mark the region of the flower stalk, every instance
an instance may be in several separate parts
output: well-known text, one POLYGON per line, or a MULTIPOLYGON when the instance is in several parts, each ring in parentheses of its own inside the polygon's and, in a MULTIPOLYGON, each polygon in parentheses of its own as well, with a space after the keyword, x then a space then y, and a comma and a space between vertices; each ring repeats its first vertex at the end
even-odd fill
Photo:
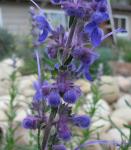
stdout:
POLYGON ((57 113, 57 108, 53 109, 52 108, 51 112, 48 122, 45 128, 43 140, 42 145, 42 150, 46 150, 48 142, 50 135, 51 130, 54 119, 57 113))
POLYGON ((65 143, 68 141, 70 141, 73 136, 71 130, 71 126, 75 126, 79 128, 85 129, 89 129, 91 124, 91 117, 88 115, 81 115, 73 114, 72 110, 72 106, 79 100, 82 94, 81 88, 74 83, 76 79, 80 78, 84 75, 87 80, 92 81, 92 78, 89 71, 91 66, 99 57, 99 55, 94 49, 101 44, 101 42, 111 34, 103 35, 103 30, 100 25, 109 19, 106 0, 93 0, 89 2, 85 0, 66 0, 68 1, 60 0, 51 0, 51 3, 55 5, 60 5, 61 7, 70 18, 73 19, 68 32, 66 32, 64 27, 61 24, 58 28, 53 28, 48 21, 44 12, 33 0, 31 0, 36 7, 37 11, 33 8, 30 9, 30 13, 32 18, 32 34, 34 38, 34 42, 33 42, 35 50, 41 45, 48 39, 45 51, 43 52, 47 55, 48 62, 52 62, 53 65, 48 67, 47 71, 51 74, 51 78, 54 81, 47 81, 41 78, 41 69, 40 65, 39 54, 37 50, 35 54, 37 62, 38 68, 38 80, 34 84, 35 93, 32 104, 35 114, 26 117, 23 122, 23 126, 28 129, 38 130, 38 145, 41 150, 66 150, 66 146, 60 143, 65 143), (40 144, 40 130, 42 130, 43 134, 42 144, 40 144), (85 40, 86 42, 90 41, 90 46, 86 48, 85 40), (52 136, 53 126, 56 132, 52 136), (83 25, 79 27, 79 23, 82 21, 83 25), (53 140, 53 136, 57 139, 53 140))

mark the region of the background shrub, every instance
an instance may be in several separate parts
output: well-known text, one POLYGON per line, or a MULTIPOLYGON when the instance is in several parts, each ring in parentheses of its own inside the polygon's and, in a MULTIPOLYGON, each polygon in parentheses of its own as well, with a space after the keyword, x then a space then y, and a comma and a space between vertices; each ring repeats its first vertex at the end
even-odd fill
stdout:
POLYGON ((117 42, 117 46, 116 47, 118 52, 119 58, 120 58, 124 61, 127 62, 131 62, 131 42, 129 40, 125 39, 118 39, 117 42))
POLYGON ((15 44, 13 35, 8 32, 7 30, 0 28, 0 59, 2 59, 10 55, 10 54, 15 52, 15 44))

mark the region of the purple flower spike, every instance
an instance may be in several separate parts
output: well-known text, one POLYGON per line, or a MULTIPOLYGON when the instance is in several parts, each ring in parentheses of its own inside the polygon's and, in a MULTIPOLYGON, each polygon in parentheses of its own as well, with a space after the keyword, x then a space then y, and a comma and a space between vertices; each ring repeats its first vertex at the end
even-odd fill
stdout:
POLYGON ((66 147, 65 146, 61 144, 62 145, 55 145, 53 146, 53 150, 66 150, 66 147))
POLYGON ((83 115, 81 116, 74 116, 73 119, 73 123, 77 126, 81 128, 89 128, 91 123, 91 120, 89 116, 83 115))
POLYGON ((28 116, 23 120, 23 124, 22 124, 24 128, 29 129, 35 129, 33 130, 37 129, 40 122, 40 118, 31 116, 28 116))
POLYGON ((65 102, 73 104, 77 101, 78 97, 76 90, 72 89, 68 90, 64 95, 64 100, 65 102))
POLYGON ((60 95, 56 92, 54 91, 50 93, 48 97, 48 102, 51 107, 58 107, 60 104, 61 100, 60 99, 60 95))

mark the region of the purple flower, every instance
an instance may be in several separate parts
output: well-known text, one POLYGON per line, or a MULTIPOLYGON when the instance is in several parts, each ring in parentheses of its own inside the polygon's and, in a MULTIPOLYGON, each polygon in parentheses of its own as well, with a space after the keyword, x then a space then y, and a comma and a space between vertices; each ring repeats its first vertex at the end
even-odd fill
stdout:
POLYGON ((50 1, 54 4, 60 4, 61 0, 52 0, 50 1))
POLYGON ((83 7, 79 6, 77 8, 75 7, 69 7, 65 9, 66 13, 70 16, 83 17, 85 16, 85 11, 83 7))
POLYGON ((75 48, 72 54, 74 59, 77 59, 81 61, 81 62, 80 66, 76 72, 79 74, 79 73, 83 72, 83 73, 85 76, 87 80, 92 80, 92 79, 89 72, 90 66, 99 58, 99 54, 97 53, 96 52, 84 47, 79 47, 75 48))
POLYGON ((37 82, 34 82, 34 87, 36 91, 34 96, 33 99, 33 100, 38 102, 41 101, 42 101, 43 97, 41 86, 41 83, 39 81, 35 81, 37 82))
POLYGON ((27 116, 23 121, 22 125, 23 125, 24 128, 29 129, 37 129, 39 124, 40 124, 40 118, 31 116, 27 116))
POLYGON ((65 93, 63 98, 65 102, 72 104, 74 104, 76 102, 80 95, 79 95, 75 89, 71 89, 66 92, 65 93))
POLYGON ((48 98, 48 102, 51 107, 58 107, 60 104, 61 100, 60 96, 56 91, 52 91, 49 95, 48 98))
POLYGON ((91 18, 91 21, 96 23, 96 25, 98 25, 108 20, 109 18, 109 16, 107 12, 101 12, 97 11, 94 13, 93 14, 91 18))
POLYGON ((69 78, 69 73, 65 72, 66 73, 60 73, 57 79, 57 83, 56 84, 60 94, 62 95, 72 87, 73 87, 73 82, 67 78, 69 78))
POLYGON ((66 147, 65 146, 61 144, 62 145, 55 145, 53 146, 53 150, 66 150, 66 147))
POLYGON ((40 15, 36 15, 35 18, 34 17, 36 23, 39 30, 39 35, 38 40, 41 44, 42 43, 45 41, 48 36, 49 32, 53 31, 52 30, 48 22, 44 16, 43 14, 38 14, 40 15))
POLYGON ((73 116, 72 121, 73 119, 73 123, 77 126, 81 128, 89 128, 90 124, 91 124, 91 120, 89 116, 83 115, 81 116, 73 116))
POLYGON ((91 36, 90 39, 91 39, 91 43, 92 43, 94 47, 99 46, 102 41, 102 38, 104 34, 102 29, 97 27, 95 28, 94 29, 90 36, 91 36))
POLYGON ((99 2, 98 6, 98 10, 101 12, 106 12, 107 10, 107 1, 105 0, 106 1, 102 0, 104 1, 99 2))
POLYGON ((42 86, 42 93, 44 97, 47 97, 51 91, 52 85, 47 82, 44 82, 42 86))
POLYGON ((58 126, 58 136, 59 138, 64 140, 65 141, 69 141, 70 140, 72 135, 69 128, 68 129, 67 122, 61 120, 58 126))
POLYGON ((98 11, 94 13, 93 14, 91 18, 91 22, 85 25, 84 32, 87 33, 88 33, 90 39, 93 46, 95 47, 99 46, 102 40, 102 38, 104 34, 103 35, 103 30, 100 28, 99 27, 100 24, 108 20, 109 18, 109 17, 108 13, 104 12, 100 12, 98 11))
POLYGON ((49 46, 48 47, 47 49, 49 58, 51 58, 55 59, 57 56, 58 46, 57 46, 54 44, 53 44, 49 46))

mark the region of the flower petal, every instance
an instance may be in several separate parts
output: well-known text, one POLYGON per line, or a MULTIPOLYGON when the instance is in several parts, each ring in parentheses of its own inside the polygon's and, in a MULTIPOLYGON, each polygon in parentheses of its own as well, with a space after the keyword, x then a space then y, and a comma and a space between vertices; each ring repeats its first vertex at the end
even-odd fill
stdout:
POLYGON ((92 22, 88 23, 86 26, 85 24, 84 31, 86 33, 91 34, 95 27, 96 27, 96 23, 95 22, 92 22))
POLYGON ((92 31, 91 35, 90 39, 91 37, 91 42, 94 47, 99 46, 100 45, 103 34, 103 30, 97 27, 92 31))
POLYGON ((40 42, 44 42, 48 36, 48 30, 44 29, 40 35, 39 36, 38 41, 40 42))

